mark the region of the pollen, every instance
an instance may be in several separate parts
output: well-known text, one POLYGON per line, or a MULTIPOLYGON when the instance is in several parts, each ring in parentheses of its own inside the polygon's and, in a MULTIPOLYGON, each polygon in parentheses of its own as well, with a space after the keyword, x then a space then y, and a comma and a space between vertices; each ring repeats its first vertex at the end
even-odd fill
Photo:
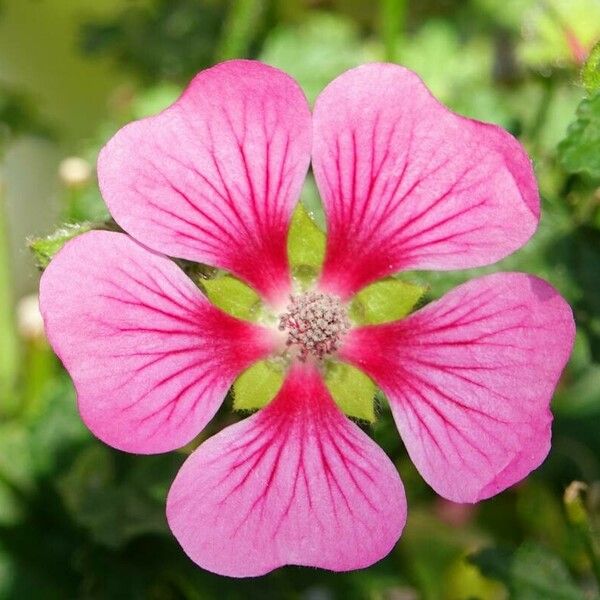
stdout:
POLYGON ((299 359, 305 362, 310 356, 319 359, 334 353, 338 349, 340 341, 350 327, 350 323, 346 308, 338 297, 317 292, 308 292, 303 294, 290 296, 290 302, 281 316, 279 322, 279 329, 287 333, 286 345, 297 350, 299 359))

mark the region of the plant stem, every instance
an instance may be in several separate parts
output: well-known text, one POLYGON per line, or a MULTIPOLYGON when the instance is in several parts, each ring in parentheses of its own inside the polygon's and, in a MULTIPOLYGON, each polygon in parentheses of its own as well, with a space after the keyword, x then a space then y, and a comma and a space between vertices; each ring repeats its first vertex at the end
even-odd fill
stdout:
POLYGON ((12 291, 10 271, 10 255, 8 235, 8 226, 5 205, 4 185, 0 178, 0 403, 0 410, 4 410, 15 380, 18 361, 18 342, 14 319, 14 300, 12 291))
POLYGON ((397 44, 405 27, 407 7, 408 0, 380 0, 380 24, 381 36, 384 46, 385 59, 390 62, 394 62, 398 60, 397 44))
POLYGON ((240 57, 247 57, 251 45, 263 18, 266 7, 266 3, 261 0, 234 0, 224 23, 220 41, 216 51, 216 60, 220 61, 240 57))
POLYGON ((540 148, 540 138, 542 130, 547 120, 548 114, 554 94, 555 89, 554 80, 549 77, 542 78, 542 89, 537 109, 530 128, 528 132, 528 138, 532 146, 534 157, 538 156, 540 148))

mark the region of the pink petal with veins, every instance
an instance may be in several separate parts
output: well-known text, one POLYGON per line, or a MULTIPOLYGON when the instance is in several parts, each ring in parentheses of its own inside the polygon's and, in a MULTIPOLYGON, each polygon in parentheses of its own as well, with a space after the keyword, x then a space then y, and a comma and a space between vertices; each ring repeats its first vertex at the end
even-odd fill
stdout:
POLYGON ((456 502, 474 502, 491 496, 519 481, 540 464, 549 452, 551 433, 550 399, 572 348, 575 330, 571 309, 559 294, 547 283, 529 275, 513 273, 481 277, 461 286, 402 321, 351 330, 340 353, 342 358, 362 369, 376 381, 387 395, 397 424, 410 456, 425 479, 439 494, 456 502))
POLYGON ((235 319, 212 306, 194 285, 171 260, 148 251, 124 234, 97 231, 84 234, 69 242, 52 261, 42 277, 40 288, 40 303, 49 340, 74 381, 81 417, 95 435, 114 447, 131 452, 150 453, 167 451, 184 445, 196 436, 216 412, 235 377, 252 363, 273 350, 272 334, 256 326, 235 319))
POLYGON ((314 367, 307 363, 293 365, 281 391, 272 403, 251 417, 222 431, 199 447, 183 465, 168 495, 167 514, 171 529, 190 558, 204 568, 217 573, 237 577, 261 575, 284 564, 314 566, 340 571, 365 567, 384 557, 392 548, 402 531, 406 516, 405 495, 397 471, 379 447, 338 410, 314 367))
POLYGON ((309 163, 311 119, 306 99, 297 84, 283 72, 258 62, 235 60, 217 65, 198 74, 177 102, 158 115, 129 124, 119 131, 101 151, 98 162, 99 183, 104 198, 115 220, 129 233, 151 248, 169 255, 205 263, 229 270, 252 285, 268 299, 278 304, 286 295, 290 285, 286 252, 286 236, 291 214, 298 198, 309 163))
POLYGON ((452 113, 434 98, 417 75, 400 66, 388 64, 369 64, 346 72, 331 83, 316 100, 313 121, 313 168, 324 203, 328 227, 328 243, 321 288, 347 298, 366 284, 391 273, 409 269, 461 269, 494 263, 523 245, 535 231, 539 218, 539 197, 531 164, 521 145, 507 132, 496 126, 468 119, 452 113))

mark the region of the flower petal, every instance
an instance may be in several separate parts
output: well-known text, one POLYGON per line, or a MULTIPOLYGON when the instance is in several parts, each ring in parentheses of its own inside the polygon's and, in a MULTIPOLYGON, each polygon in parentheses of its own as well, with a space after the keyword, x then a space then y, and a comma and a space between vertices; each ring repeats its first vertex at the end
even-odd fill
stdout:
POLYGON ((200 446, 184 464, 171 488, 167 503, 167 514, 170 527, 190 558, 204 568, 220 574, 239 577, 260 575, 284 564, 315 566, 340 571, 365 567, 384 557, 392 548, 403 530, 406 514, 404 490, 396 469, 380 448, 336 408, 314 366, 295 364, 274 402, 251 417, 224 430, 200 446))
POLYGON ((129 233, 151 248, 169 255, 206 263, 229 270, 252 285, 274 303, 286 296, 290 285, 286 253, 286 236, 292 212, 300 192, 310 159, 310 114, 306 100, 297 84, 281 71, 255 61, 235 60, 217 65, 198 74, 178 101, 159 115, 129 124, 119 131, 101 151, 98 162, 98 174, 102 194, 115 220, 129 233))
POLYGON ((549 450, 552 418, 549 407, 552 394, 572 348, 575 330, 571 309, 558 293, 546 282, 529 275, 514 273, 481 277, 461 286, 402 321, 351 330, 340 353, 341 358, 366 371, 381 387, 388 397, 398 427, 412 459, 427 482, 441 495, 456 502, 474 502, 491 496, 522 479, 542 462, 549 450))
POLYGON ((321 284, 322 289, 347 297, 372 281, 401 270, 468 268, 492 263, 508 255, 526 242, 536 229, 539 218, 539 200, 536 183, 530 162, 522 147, 510 134, 496 126, 468 119, 452 113, 434 98, 416 74, 400 66, 388 64, 370 64, 349 71, 332 82, 322 93, 316 102, 313 121, 313 168, 324 202, 328 226, 328 244, 321 284))
POLYGON ((243 369, 272 350, 273 340, 268 331, 225 314, 212 305, 172 261, 148 251, 124 234, 95 231, 74 238, 57 254, 43 275, 40 288, 40 303, 49 340, 73 379, 77 392, 79 410, 84 421, 96 436, 114 447, 131 452, 149 453, 166 451, 186 445, 215 414, 233 380, 243 369))

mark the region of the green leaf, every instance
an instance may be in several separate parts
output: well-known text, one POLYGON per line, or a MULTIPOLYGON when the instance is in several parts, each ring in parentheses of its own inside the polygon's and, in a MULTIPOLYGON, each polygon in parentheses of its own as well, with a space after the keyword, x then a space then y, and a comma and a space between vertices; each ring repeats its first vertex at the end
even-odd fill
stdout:
POLYGON ((600 90, 600 41, 593 47, 582 69, 581 76, 583 85, 590 94, 599 90, 600 90))
POLYGON ((500 580, 507 585, 513 600, 537 600, 541 598, 548 600, 583 600, 584 596, 581 590, 575 584, 568 570, 560 558, 541 546, 527 541, 512 556, 504 550, 494 549, 484 549, 468 559, 478 567, 485 576, 500 580))
POLYGON ((201 283, 207 296, 211 302, 229 314, 238 318, 252 321, 256 320, 261 303, 259 295, 255 291, 239 280, 229 275, 226 275, 212 279, 202 280, 201 283))
POLYGON ((261 408, 270 402, 275 396, 283 384, 284 375, 282 369, 272 361, 265 360, 256 363, 240 375, 233 384, 233 406, 235 410, 255 410, 261 408))
POLYGON ((550 600, 583 600, 583 594, 576 586, 570 574, 561 559, 542 547, 531 543, 525 543, 518 549, 513 559, 510 572, 511 578, 511 584, 516 600, 532 600, 542 598, 550 600))
POLYGON ((7 421, 0 424, 0 525, 9 525, 19 521, 25 513, 23 498, 32 492, 35 487, 34 472, 34 465, 28 432, 24 426, 16 421, 7 421))
POLYGON ((600 145, 600 91, 595 96, 583 100, 577 110, 577 119, 569 128, 566 138, 560 143, 558 148, 561 162, 564 168, 570 173, 585 172, 594 177, 600 178, 600 153, 598 149, 600 145))
POLYGON ((170 482, 178 467, 179 459, 175 454, 147 457, 143 461, 131 460, 128 456, 119 455, 101 445, 95 444, 80 452, 69 471, 58 480, 57 486, 66 508, 77 524, 88 530, 94 540, 103 545, 113 548, 121 547, 135 537, 150 533, 166 533, 167 527, 164 515, 164 501, 170 482))
POLYGON ((513 554, 509 549, 499 547, 493 548, 485 548, 475 553, 468 556, 468 561, 477 567, 484 576, 489 578, 498 580, 508 584, 510 577, 510 567, 513 554))
POLYGON ((66 243, 77 236, 89 231, 93 228, 92 223, 79 223, 77 224, 68 224, 62 227, 47 237, 33 238, 28 241, 28 245, 34 256, 35 261, 38 268, 43 270, 47 267, 51 260, 62 248, 66 243))
POLYGON ((328 365, 325 380, 326 384, 334 399, 342 411, 349 416, 370 422, 375 422, 374 400, 376 391, 376 386, 370 378, 356 368, 346 364, 333 362, 328 365))
POLYGON ((350 316, 357 324, 373 324, 397 320, 409 314, 426 290, 426 288, 392 278, 388 278, 376 282, 366 287, 355 296, 350 307, 350 316))
POLYGON ((583 418, 589 417, 600 414, 600 365, 593 363, 578 375, 571 385, 565 391, 561 390, 556 396, 553 406, 557 413, 567 416, 583 418))
POLYGON ((316 278, 324 259, 326 242, 325 233, 316 225, 302 203, 298 203, 293 215, 288 236, 287 244, 288 256, 293 273, 301 280, 316 278))

